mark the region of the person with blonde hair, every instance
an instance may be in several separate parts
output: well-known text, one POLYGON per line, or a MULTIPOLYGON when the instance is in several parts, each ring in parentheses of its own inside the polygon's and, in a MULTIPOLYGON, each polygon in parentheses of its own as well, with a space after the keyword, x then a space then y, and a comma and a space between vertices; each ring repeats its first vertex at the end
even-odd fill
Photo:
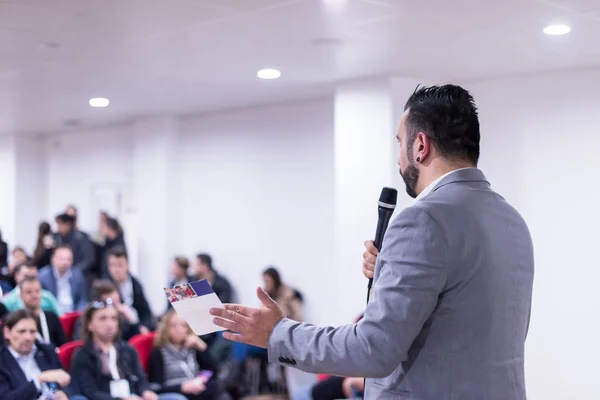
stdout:
POLYGON ((221 399, 229 399, 228 395, 224 392, 217 378, 218 368, 216 363, 206 350, 207 346, 198 336, 194 334, 183 318, 173 311, 168 311, 161 320, 155 337, 154 346, 150 356, 150 381, 161 386, 157 393, 168 392, 176 392, 185 395, 188 400, 221 399))

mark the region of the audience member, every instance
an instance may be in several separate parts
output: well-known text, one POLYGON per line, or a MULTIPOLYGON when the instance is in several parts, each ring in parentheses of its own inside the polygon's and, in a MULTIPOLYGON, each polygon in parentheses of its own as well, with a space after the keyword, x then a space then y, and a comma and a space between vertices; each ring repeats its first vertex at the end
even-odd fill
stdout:
POLYGON ((128 258, 126 251, 121 248, 114 248, 109 252, 108 259, 108 269, 110 278, 116 285, 119 291, 121 300, 125 306, 129 307, 139 320, 141 333, 144 333, 154 329, 155 325, 153 319, 152 313, 140 282, 130 274, 128 258))
POLYGON ((84 345, 75 352, 72 364, 73 378, 82 389, 83 394, 90 400, 128 399, 139 396, 144 400, 186 400, 180 393, 162 393, 158 395, 154 392, 149 390, 149 384, 145 373, 135 349, 125 342, 120 340, 119 313, 110 298, 103 302, 93 301, 83 316, 83 337, 84 345))
POLYGON ((39 271, 39 279, 44 289, 50 291, 57 299, 62 313, 67 313, 84 309, 88 302, 88 297, 86 291, 86 284, 82 272, 78 269, 72 268, 73 262, 73 252, 69 245, 62 244, 56 247, 52 255, 50 265, 46 266, 39 271))
POLYGON ((303 318, 302 307, 302 297, 298 291, 283 283, 278 270, 273 267, 268 267, 263 273, 264 289, 279 305, 287 317, 295 321, 302 322, 303 318))
MULTIPOLYGON (((175 257, 171 265, 171 271, 172 279, 169 283, 169 288, 186 285, 194 280, 188 274, 189 264, 189 260, 185 257, 178 256, 180 257, 175 257)), ((167 311, 172 308, 171 302, 167 298, 167 311)))
POLYGON ((49 264, 50 264, 50 259, 54 248, 56 244, 54 239, 54 235, 48 222, 41 222, 38 228, 38 235, 33 255, 33 261, 37 268, 39 269, 49 264))
POLYGON ((0 400, 10 400, 15 399, 22 400, 47 399, 60 400, 75 399, 73 388, 70 384, 71 378, 62 368, 60 361, 54 349, 47 345, 35 342, 37 331, 35 315, 27 310, 19 310, 8 315, 4 321, 3 328, 3 334, 7 343, 0 348, 0 400), (55 392, 51 385, 57 385, 59 390, 55 392))
POLYGON ((29 311, 35 315, 38 328, 37 340, 41 343, 48 344, 59 347, 68 341, 57 314, 51 311, 45 311, 41 309, 42 288, 38 279, 31 276, 26 276, 19 284, 21 301, 23 301, 24 309, 29 311))
POLYGON ((89 291, 94 280, 99 275, 96 266, 96 255, 94 247, 87 235, 76 228, 76 219, 72 216, 65 213, 57 216, 55 220, 57 224, 57 232, 55 236, 56 245, 69 245, 73 253, 73 267, 79 269, 82 273, 86 282, 86 290, 89 291))
POLYGON ((105 278, 108 276, 107 263, 108 256, 112 250, 117 248, 122 249, 127 252, 123 231, 121 225, 117 219, 109 217, 106 221, 104 231, 104 235, 105 241, 102 250, 102 277, 105 278))
POLYGON ((0 269, 8 266, 8 247, 7 243, 3 240, 1 230, 0 233, 0 269))
MULTIPOLYGON (((14 277, 14 272, 16 266, 30 260, 30 258, 22 247, 18 246, 13 249, 11 259, 8 265, 8 272, 9 276, 14 277)), ((16 286, 16 282, 13 281, 13 287, 16 286)))
POLYGON ((204 252, 196 256, 196 258, 193 272, 190 274, 197 279, 207 279, 211 285, 215 293, 223 303, 233 303, 233 292, 232 287, 228 280, 217 272, 213 266, 212 257, 204 252))
POLYGON ((14 288, 14 282, 10 274, 8 266, 8 245, 2 238, 2 234, 0 230, 0 290, 7 292, 14 288))
MULTIPOLYGON (((119 312, 120 318, 121 336, 123 340, 129 340, 134 336, 141 333, 139 320, 137 316, 130 307, 125 306, 122 302, 116 285, 111 280, 98 280, 93 284, 92 295, 92 301, 105 302, 109 299, 111 300, 114 306, 119 312)), ((81 339, 83 323, 83 318, 79 317, 75 325, 73 339, 77 341, 81 339)))
POLYGON ((98 230, 95 235, 94 240, 95 243, 101 246, 105 245, 106 236, 105 238, 106 226, 106 222, 109 217, 109 214, 105 211, 100 211, 99 213, 98 230))
MULTIPOLYGON (((28 276, 36 278, 38 277, 38 272, 37 268, 32 261, 27 261, 16 266, 14 270, 14 277, 17 285, 28 276)), ((18 286, 3 297, 3 303, 9 311, 15 311, 23 308, 24 305, 20 297, 20 289, 18 286)), ((57 300, 52 293, 46 290, 42 290, 41 308, 46 311, 51 311, 58 315, 62 315, 57 300)))
POLYGON ((150 381, 161 385, 160 392, 176 392, 184 394, 190 400, 213 399, 229 398, 221 388, 217 375, 219 367, 206 351, 207 345, 194 334, 183 318, 173 311, 169 311, 162 317, 155 339, 155 346, 150 355, 150 381))

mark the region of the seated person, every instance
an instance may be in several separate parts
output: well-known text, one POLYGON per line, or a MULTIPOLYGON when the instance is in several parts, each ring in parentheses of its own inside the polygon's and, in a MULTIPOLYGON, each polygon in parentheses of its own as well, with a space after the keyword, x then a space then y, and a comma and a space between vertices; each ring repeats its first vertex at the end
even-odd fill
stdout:
POLYGON ((20 296, 24 304, 24 308, 36 316, 36 320, 38 331, 36 338, 38 342, 51 345, 55 347, 59 347, 68 341, 58 316, 53 311, 45 311, 41 309, 41 294, 42 290, 41 285, 38 279, 31 276, 26 276, 19 284, 20 292, 20 296))
MULTIPOLYGON (((175 257, 171 266, 172 279, 169 283, 168 287, 171 288, 177 286, 183 286, 193 281, 193 280, 188 274, 189 264, 189 260, 185 257, 175 257)), ((167 300, 167 312, 172 308, 171 301, 167 300)))
POLYGON ((71 378, 62 368, 60 361, 54 349, 47 345, 35 343, 37 329, 35 316, 29 310, 18 310, 8 315, 4 320, 3 331, 7 343, 0 348, 0 400, 35 400, 42 396, 56 400, 66 400, 74 394, 71 386, 69 386, 71 378))
POLYGON ((120 340, 120 323, 119 312, 110 298, 104 302, 94 301, 83 314, 83 346, 75 352, 71 367, 73 379, 82 390, 82 394, 90 400, 131 399, 140 397, 144 400, 187 400, 179 393, 165 393, 158 395, 149 389, 149 384, 136 350, 125 342, 120 340))
POLYGON ((86 290, 86 282, 82 273, 78 268, 72 268, 73 262, 73 252, 69 245, 62 244, 56 247, 52 253, 50 265, 44 266, 39 272, 38 276, 43 288, 49 291, 56 297, 62 312, 67 313, 84 310, 87 305, 88 301, 86 290))
POLYGON ((161 319, 155 340, 154 347, 150 356, 150 381, 161 385, 160 393, 164 391, 183 393, 189 400, 216 399, 225 395, 217 378, 218 369, 216 363, 206 351, 206 344, 197 336, 193 332, 183 318, 173 311, 169 311, 161 319), (211 376, 201 377, 203 371, 211 376))
POLYGON ((127 254, 123 248, 112 248, 108 254, 108 269, 110 277, 117 287, 120 295, 121 302, 130 309, 135 316, 140 325, 140 330, 143 334, 155 329, 153 316, 142 287, 139 281, 130 274, 127 254))
MULTIPOLYGON (((14 270, 14 277, 17 284, 17 287, 3 297, 2 301, 9 311, 15 311, 23 308, 24 306, 21 298, 20 297, 20 289, 18 285, 25 277, 30 276, 37 278, 38 276, 38 270, 32 261, 26 261, 16 266, 14 270)), ((62 315, 57 300, 52 293, 46 290, 42 290, 41 296, 41 308, 44 310, 53 312, 59 316, 62 315)))
POLYGON ((299 322, 303 322, 303 311, 302 313, 303 304, 302 297, 298 291, 287 285, 282 281, 280 273, 273 267, 268 267, 263 273, 264 289, 270 297, 278 303, 282 310, 288 318, 299 322))
MULTIPOLYGON (((115 308, 119 311, 121 331, 121 336, 123 340, 129 340, 134 336, 141 333, 139 321, 136 315, 131 310, 131 308, 126 306, 121 302, 120 295, 116 286, 111 280, 97 280, 92 287, 93 297, 93 301, 105 302, 107 299, 111 299, 115 308)), ((81 340, 82 324, 82 316, 76 322, 74 330, 73 340, 81 340)))

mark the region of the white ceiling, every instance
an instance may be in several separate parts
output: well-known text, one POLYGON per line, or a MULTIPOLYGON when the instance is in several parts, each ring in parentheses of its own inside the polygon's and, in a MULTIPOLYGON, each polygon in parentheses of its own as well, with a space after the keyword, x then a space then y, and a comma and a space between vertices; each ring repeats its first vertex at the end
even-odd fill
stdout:
POLYGON ((62 130, 68 124, 99 125, 155 113, 190 113, 322 95, 330 92, 335 82, 385 74, 426 77, 441 81, 470 79, 536 71, 600 65, 600 0, 152 0, 0 0, 0 133, 14 132, 41 133, 62 130), (546 37, 541 29, 552 22, 565 22, 573 27, 572 33, 563 37, 546 37), (255 74, 261 67, 275 67, 282 70, 282 78, 276 81, 259 81, 255 74), (87 103, 89 97, 109 97, 112 105, 106 109, 91 109, 87 103))

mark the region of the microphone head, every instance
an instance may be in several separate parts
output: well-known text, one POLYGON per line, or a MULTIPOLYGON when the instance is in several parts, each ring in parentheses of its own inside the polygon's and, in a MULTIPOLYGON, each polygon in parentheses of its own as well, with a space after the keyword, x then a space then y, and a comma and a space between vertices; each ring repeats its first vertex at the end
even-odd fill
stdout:
POLYGON ((384 187, 380 195, 379 201, 379 205, 383 207, 394 209, 395 209, 397 201, 397 192, 396 188, 384 187))

